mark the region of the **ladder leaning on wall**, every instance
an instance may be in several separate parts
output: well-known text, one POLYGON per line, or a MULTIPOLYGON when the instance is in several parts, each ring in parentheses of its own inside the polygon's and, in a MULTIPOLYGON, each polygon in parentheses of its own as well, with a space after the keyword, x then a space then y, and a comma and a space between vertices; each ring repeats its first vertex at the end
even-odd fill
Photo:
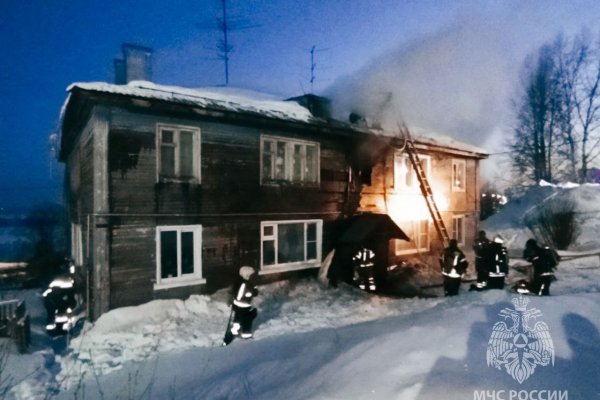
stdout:
POLYGON ((445 247, 449 246, 450 237, 447 230, 440 212, 434 199, 433 192, 420 160, 413 140, 408 128, 404 124, 400 126, 400 133, 404 136, 405 142, 405 149, 408 155, 408 157, 419 182, 421 191, 425 200, 428 209, 439 237, 445 247))

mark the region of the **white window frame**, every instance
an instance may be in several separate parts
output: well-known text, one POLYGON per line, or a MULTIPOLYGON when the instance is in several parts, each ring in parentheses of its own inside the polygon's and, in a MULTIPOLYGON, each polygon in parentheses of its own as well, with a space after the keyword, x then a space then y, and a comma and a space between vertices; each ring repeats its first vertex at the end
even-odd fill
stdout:
POLYGON ((426 219, 405 221, 400 222, 401 228, 406 227, 407 224, 412 224, 412 230, 406 230, 413 233, 411 240, 410 244, 415 246, 408 249, 401 247, 402 243, 406 243, 406 241, 397 239, 395 253, 398 255, 414 254, 420 252, 428 252, 430 248, 430 243, 431 239, 430 234, 430 222, 428 218, 424 218, 426 219), (420 243, 422 234, 426 235, 425 243, 420 243), (426 221, 425 232, 422 232, 421 224, 426 221))
POLYGON ((459 246, 465 246, 465 215, 452 215, 452 238, 456 239, 459 246))
POLYGON ((319 219, 308 219, 306 220, 291 220, 269 221, 261 221, 260 230, 260 268, 259 275, 273 273, 320 267, 322 260, 322 231, 323 221, 319 219), (299 224, 304 223, 304 260, 295 262, 285 263, 279 263, 277 259, 278 239, 278 226, 288 224, 299 224), (316 224, 316 259, 307 260, 307 228, 308 224, 316 224), (264 248, 263 243, 266 241, 274 241, 275 257, 275 264, 264 266, 264 248), (272 227, 273 231, 271 235, 265 235, 265 227, 272 227))
POLYGON ((201 183, 201 130, 197 127, 181 125, 156 124, 156 157, 157 161, 156 176, 157 182, 176 182, 201 183), (183 131, 193 132, 193 163, 192 168, 193 176, 189 178, 182 178, 179 176, 180 162, 179 158, 180 154, 178 150, 180 134, 183 131), (175 171, 173 177, 162 176, 161 172, 162 134, 164 130, 174 131, 174 138, 173 138, 175 150, 174 154, 175 160, 175 171))
POLYGON ((83 265, 83 251, 82 228, 80 224, 71 223, 71 257, 76 265, 79 266, 83 265))
POLYGON ((315 142, 268 135, 261 135, 260 146, 260 181, 262 185, 272 184, 282 180, 296 184, 317 185, 320 183, 320 142, 315 142), (305 177, 307 159, 306 152, 306 146, 315 146, 316 150, 315 181, 306 180, 306 175, 305 177), (276 155, 278 142, 285 143, 284 179, 276 179, 276 155), (297 145, 302 146, 301 169, 300 167, 301 176, 300 180, 294 180, 293 172, 294 146, 297 145), (266 177, 262 174, 267 166, 264 163, 264 146, 265 142, 272 142, 274 151, 272 158, 270 167, 271 173, 271 177, 266 177))
MULTIPOLYGON (((403 152, 394 152, 394 188, 396 192, 409 193, 420 193, 420 184, 409 158, 408 154, 403 152), (407 178, 407 174, 412 173, 412 180, 410 184, 406 184, 407 178)), ((429 180, 431 176, 431 156, 422 154, 418 155, 420 162, 425 164, 424 173, 429 180)))
POLYGON ((156 280, 154 286, 154 290, 165 289, 206 283, 206 280, 202 278, 202 225, 179 225, 175 226, 156 226, 156 280), (177 263, 178 277, 161 278, 161 232, 171 232, 173 231, 177 232, 177 263), (181 232, 193 232, 194 236, 193 240, 194 246, 194 272, 190 274, 181 275, 181 232))
POLYGON ((466 161, 459 159, 452 159, 452 179, 451 177, 452 184, 452 192, 466 192, 466 161), (457 174, 458 170, 462 175, 462 180, 458 179, 457 174))

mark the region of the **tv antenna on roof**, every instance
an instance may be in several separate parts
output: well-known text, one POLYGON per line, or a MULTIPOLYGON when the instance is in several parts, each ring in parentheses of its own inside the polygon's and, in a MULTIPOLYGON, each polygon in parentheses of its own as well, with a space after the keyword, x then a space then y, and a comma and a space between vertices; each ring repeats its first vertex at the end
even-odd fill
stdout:
MULTIPOLYGON (((322 49, 317 49, 317 45, 313 45, 309 51, 310 53, 310 81, 309 79, 311 89, 311 93, 314 93, 314 85, 317 79, 316 80, 316 75, 317 65, 315 61, 315 53, 321 51, 325 51, 329 50, 328 48, 322 49)), ((319 68, 322 69, 322 67, 319 68)))
POLYGON ((311 93, 314 92, 314 82, 316 78, 315 75, 315 71, 316 65, 314 61, 314 55, 316 46, 314 45, 313 45, 310 51, 310 55, 311 61, 310 66, 311 76, 310 80, 311 88, 311 93))
POLYGON ((227 0, 221 0, 222 14, 221 18, 217 18, 218 28, 222 33, 222 38, 217 45, 218 58, 224 61, 225 86, 228 86, 229 82, 229 66, 230 54, 233 50, 233 46, 230 44, 229 37, 230 30, 240 30, 258 27, 260 25, 251 25, 244 19, 237 18, 232 20, 227 13, 227 0))

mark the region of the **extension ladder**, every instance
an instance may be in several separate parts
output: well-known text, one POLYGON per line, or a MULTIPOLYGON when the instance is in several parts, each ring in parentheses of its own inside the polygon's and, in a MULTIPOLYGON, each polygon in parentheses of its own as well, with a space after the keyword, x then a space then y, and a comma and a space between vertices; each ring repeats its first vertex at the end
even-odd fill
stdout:
POLYGON ((409 130, 405 125, 400 126, 400 131, 404 136, 406 144, 405 148, 414 171, 420 184, 420 189, 426 202, 427 207, 432 218, 435 227, 440 239, 446 248, 449 244, 450 238, 440 212, 435 202, 432 190, 420 160, 416 148, 409 130))

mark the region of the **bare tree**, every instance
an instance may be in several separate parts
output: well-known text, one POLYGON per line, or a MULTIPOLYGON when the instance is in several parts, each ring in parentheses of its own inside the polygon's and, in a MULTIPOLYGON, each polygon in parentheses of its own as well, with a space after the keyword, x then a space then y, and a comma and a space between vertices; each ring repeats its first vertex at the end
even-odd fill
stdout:
POLYGON ((541 47, 538 51, 527 58, 524 65, 523 88, 521 96, 516 101, 517 122, 514 132, 513 143, 509 145, 513 153, 513 165, 519 173, 537 181, 544 179, 549 181, 555 178, 584 182, 591 162, 600 156, 600 41, 595 43, 589 39, 589 35, 582 34, 569 41, 560 35, 552 42, 541 47))
POLYGON ((560 88, 558 84, 555 54, 555 46, 545 45, 536 53, 528 57, 525 63, 523 79, 523 93, 516 102, 517 122, 514 132, 514 142, 510 146, 513 153, 513 165, 521 174, 525 174, 535 181, 543 179, 550 181, 553 177, 553 159, 556 133, 561 120, 560 88))
POLYGON ((559 77, 560 97, 562 112, 560 121, 558 153, 560 157, 564 158, 568 165, 567 171, 564 176, 568 179, 574 181, 578 180, 578 169, 577 140, 572 117, 575 112, 575 104, 576 100, 574 96, 577 76, 582 64, 582 54, 574 47, 567 51, 567 44, 563 36, 559 36, 555 42, 557 49, 557 72, 559 77))
POLYGON ((579 143, 579 182, 585 182, 590 163, 600 155, 600 46, 600 41, 593 42, 583 34, 574 40, 572 51, 575 55, 572 68, 573 84, 573 95, 574 106, 573 123, 576 139, 579 143))

